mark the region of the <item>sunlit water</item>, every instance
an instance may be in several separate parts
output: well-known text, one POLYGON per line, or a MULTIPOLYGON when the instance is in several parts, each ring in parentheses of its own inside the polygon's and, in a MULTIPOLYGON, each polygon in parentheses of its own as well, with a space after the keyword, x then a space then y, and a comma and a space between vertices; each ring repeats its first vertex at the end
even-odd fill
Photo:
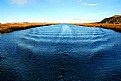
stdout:
POLYGON ((30 29, 12 32, 13 33, 1 34, 0 37, 0 52, 1 76, 0 74, 1 81, 121 81, 121 33, 106 29, 99 28, 95 28, 76 26, 68 24, 60 24, 58 25, 48 26, 32 28, 30 29))

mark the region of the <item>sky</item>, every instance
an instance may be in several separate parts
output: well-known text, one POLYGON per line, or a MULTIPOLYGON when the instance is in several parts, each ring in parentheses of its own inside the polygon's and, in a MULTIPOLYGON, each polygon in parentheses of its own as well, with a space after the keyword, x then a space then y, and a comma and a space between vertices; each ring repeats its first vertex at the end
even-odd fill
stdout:
POLYGON ((0 0, 0 23, 4 23, 19 22, 54 22, 69 23, 73 22, 77 23, 81 23, 96 22, 100 21, 105 18, 108 17, 115 15, 120 15, 121 13, 121 0, 0 0))

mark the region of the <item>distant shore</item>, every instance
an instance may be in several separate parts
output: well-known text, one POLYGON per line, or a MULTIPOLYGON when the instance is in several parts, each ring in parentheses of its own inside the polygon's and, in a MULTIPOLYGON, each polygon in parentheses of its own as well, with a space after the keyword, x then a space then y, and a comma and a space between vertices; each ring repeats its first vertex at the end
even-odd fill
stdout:
POLYGON ((95 27, 99 27, 103 28, 110 29, 120 32, 121 32, 121 24, 115 24, 103 23, 86 23, 82 24, 74 24, 80 26, 95 27))
MULTIPOLYGON (((5 24, 0 24, 0 33, 2 34, 11 32, 21 30, 32 28, 37 27, 46 26, 59 24, 61 23, 7 23, 5 24)), ((99 23, 87 23, 79 24, 71 23, 71 24, 79 26, 95 27, 99 27, 103 28, 110 29, 120 32, 121 32, 121 24, 113 24, 99 23)))

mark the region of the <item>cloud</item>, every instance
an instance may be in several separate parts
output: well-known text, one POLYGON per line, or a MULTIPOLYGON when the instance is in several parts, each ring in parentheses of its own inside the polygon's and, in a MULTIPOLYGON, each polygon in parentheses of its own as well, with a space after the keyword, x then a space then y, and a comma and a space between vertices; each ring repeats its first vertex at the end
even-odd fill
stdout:
POLYGON ((82 0, 78 0, 81 2, 82 2, 82 0))
POLYGON ((100 4, 92 4, 84 3, 84 5, 89 6, 98 6, 100 4))
POLYGON ((10 0, 11 2, 11 3, 19 5, 23 5, 27 4, 33 0, 10 0))
MULTIPOLYGON (((8 0, 10 3, 18 5, 24 5, 29 4, 38 3, 42 0, 8 0)), ((60 2, 62 0, 46 0, 44 1, 53 2, 60 2)))

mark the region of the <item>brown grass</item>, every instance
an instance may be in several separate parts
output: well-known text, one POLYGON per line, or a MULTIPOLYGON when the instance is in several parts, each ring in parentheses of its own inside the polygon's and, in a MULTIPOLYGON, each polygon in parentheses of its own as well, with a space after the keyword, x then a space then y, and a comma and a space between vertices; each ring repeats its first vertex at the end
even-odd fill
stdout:
MULTIPOLYGON (((58 24, 60 23, 9 23, 5 24, 0 24, 0 32, 1 34, 5 33, 14 32, 12 31, 22 30, 35 27, 45 26, 58 24)), ((82 24, 74 24, 80 26, 94 27, 99 27, 109 29, 113 29, 113 30, 121 32, 121 24, 109 24, 95 23, 86 23, 82 24)))
POLYGON ((121 24, 112 24, 100 23, 86 23, 82 24, 74 24, 80 26, 95 27, 99 27, 103 28, 110 29, 121 32, 121 24))
POLYGON ((13 32, 14 31, 26 29, 36 27, 44 26, 53 25, 57 23, 7 23, 5 24, 0 24, 0 32, 1 34, 6 33, 13 32))

